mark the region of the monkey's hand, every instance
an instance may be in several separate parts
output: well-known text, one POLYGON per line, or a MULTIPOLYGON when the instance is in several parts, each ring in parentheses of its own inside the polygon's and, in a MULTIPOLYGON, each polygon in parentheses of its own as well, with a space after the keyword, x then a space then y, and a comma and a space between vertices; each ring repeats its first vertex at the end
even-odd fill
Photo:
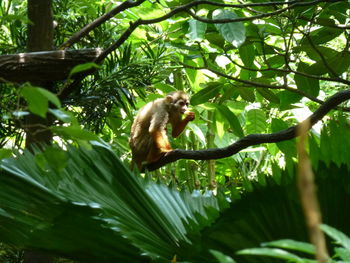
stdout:
POLYGON ((193 112, 188 111, 184 113, 185 115, 185 116, 184 120, 187 121, 193 121, 195 118, 195 113, 193 112))

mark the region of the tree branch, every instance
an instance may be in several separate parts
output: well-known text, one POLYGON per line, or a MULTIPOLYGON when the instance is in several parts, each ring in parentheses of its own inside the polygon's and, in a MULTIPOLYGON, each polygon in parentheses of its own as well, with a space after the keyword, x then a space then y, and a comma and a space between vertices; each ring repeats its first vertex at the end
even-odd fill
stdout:
POLYGON ((158 161, 154 163, 146 165, 143 170, 153 171, 169 163, 174 162, 180 159, 206 160, 219 159, 229 157, 250 146, 266 143, 274 143, 289 140, 297 137, 297 130, 299 126, 306 122, 310 122, 310 128, 327 114, 331 110, 343 102, 350 99, 350 90, 346 90, 337 93, 324 102, 314 113, 301 123, 284 130, 275 133, 265 134, 251 134, 244 137, 232 144, 226 147, 194 151, 190 150, 186 150, 176 149, 168 153, 158 161))
MULTIPOLYGON (((102 62, 109 54, 119 48, 128 38, 137 27, 141 25, 148 25, 158 23, 172 17, 176 14, 183 12, 189 12, 190 8, 200 5, 207 4, 215 6, 243 8, 249 6, 254 6, 252 5, 234 5, 218 3, 203 0, 201 1, 193 1, 181 6, 175 8, 166 14, 160 17, 153 19, 145 20, 139 19, 134 22, 130 22, 130 26, 126 29, 119 39, 109 47, 102 52, 99 57, 96 58, 94 62, 98 64, 102 62)), ((80 83, 87 75, 93 73, 90 71, 85 73, 83 72, 75 79, 73 83, 69 84, 59 95, 60 99, 66 98, 70 93, 74 91, 76 87, 80 85, 80 83)), ((276 11, 280 13, 285 11, 293 7, 302 6, 306 6, 324 2, 338 2, 343 0, 316 0, 310 2, 296 1, 288 2, 289 6, 285 8, 280 9, 276 11)), ((223 23, 227 20, 217 20, 207 19, 206 23, 223 23)), ((265 5, 272 6, 282 4, 287 4, 284 2, 269 2, 265 5)), ((247 17, 242 19, 251 21, 261 17, 257 16, 247 17)), ((232 22, 242 21, 239 17, 238 20, 234 19, 227 21, 232 22)), ((134 3, 138 3, 143 1, 132 2, 134 3)), ((267 15, 270 16, 274 14, 270 13, 267 15)), ((264 6, 264 4, 260 4, 260 6, 264 6)), ((307 97, 307 94, 303 95, 307 97)))
POLYGON ((128 0, 127 0, 109 12, 103 15, 95 20, 91 23, 87 25, 82 29, 78 32, 76 33, 68 40, 59 47, 59 49, 65 49, 72 46, 74 43, 78 42, 81 38, 85 36, 94 29, 121 12, 129 8, 138 6, 138 5, 142 4, 145 0, 134 1, 128 0))
MULTIPOLYGON (((263 13, 258 15, 247 17, 243 17, 232 19, 209 19, 198 16, 188 9, 187 10, 188 13, 195 19, 201 22, 213 24, 228 23, 237 22, 250 21, 264 18, 269 17, 280 14, 296 7, 313 5, 316 4, 324 2, 329 2, 331 1, 323 0, 314 0, 316 1, 304 2, 293 1, 293 3, 289 2, 289 6, 277 10, 273 12, 267 13, 263 13)), ((335 0, 331 2, 338 2, 342 0, 340 0, 335 0)))

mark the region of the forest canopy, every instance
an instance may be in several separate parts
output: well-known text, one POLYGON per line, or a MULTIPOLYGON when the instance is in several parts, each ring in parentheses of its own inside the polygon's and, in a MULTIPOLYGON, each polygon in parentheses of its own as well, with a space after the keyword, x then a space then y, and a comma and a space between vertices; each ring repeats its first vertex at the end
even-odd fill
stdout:
MULTIPOLYGON (((253 216, 263 217, 265 212, 249 202, 261 199, 262 206, 280 198, 293 208, 284 215, 295 216, 292 226, 301 226, 294 233, 312 229, 303 219, 302 210, 315 209, 301 202, 296 209, 293 203, 297 174, 315 173, 316 181, 324 192, 318 194, 322 214, 327 224, 350 235, 350 230, 325 212, 331 190, 326 187, 328 180, 339 190, 338 200, 350 199, 346 189, 350 168, 349 147, 350 78, 349 1, 339 0, 278 1, 204 0, 191 1, 185 0, 129 0, 125 1, 89 0, 1 0, 0 7, 0 188, 4 193, 0 195, 0 219, 0 232, 5 236, 0 241, 17 249, 27 249, 89 262, 108 262, 119 259, 128 261, 167 260, 196 262, 216 259, 222 263, 224 254, 236 259, 237 250, 260 246, 261 242, 293 237, 308 242, 306 235, 291 235, 293 227, 286 234, 266 235, 250 226, 257 237, 247 241, 244 236, 250 228, 240 225, 238 214, 254 225, 253 216), (128 142, 134 117, 143 105, 177 90, 185 91, 190 97, 190 109, 196 117, 176 140, 169 135, 172 150, 155 163, 147 164, 141 172, 130 171, 131 153, 128 142), (67 225, 87 232, 66 244, 68 227, 63 227, 65 212, 70 216, 67 225), (84 245, 75 245, 85 239, 106 239, 105 247, 88 242, 84 245), (239 225, 241 233, 228 232, 226 236, 220 227, 232 228, 239 225), (40 235, 58 242, 52 246, 39 240, 40 235), (308 133, 308 141, 299 138, 301 128, 308 133), (116 239, 122 244, 116 253, 112 252, 116 239), (75 224, 74 217, 87 223, 83 227, 75 224), (131 214, 125 215, 115 203, 128 210, 131 214), (108 251, 103 259, 99 257, 100 249, 108 251), (192 255, 193 244, 198 244, 198 251, 192 255), (325 173, 332 170, 336 171, 329 179, 325 173), (285 196, 283 191, 293 191, 292 196, 285 196), (343 186, 338 182, 337 175, 345 181, 343 186), (229 235, 240 237, 228 242, 229 235), (182 207, 176 211, 175 203, 182 207), (78 255, 81 249, 87 254, 78 255), (244 213, 246 207, 252 214, 244 213), (21 230, 10 233, 16 227, 21 230)), ((329 203, 342 211, 344 203, 329 203)), ((255 262, 251 257, 245 256, 243 262, 255 262)), ((328 234, 333 231, 323 225, 322 230, 328 234)), ((316 257, 322 261, 322 253, 317 249, 316 257)), ((270 210, 265 218, 275 216, 270 210)))

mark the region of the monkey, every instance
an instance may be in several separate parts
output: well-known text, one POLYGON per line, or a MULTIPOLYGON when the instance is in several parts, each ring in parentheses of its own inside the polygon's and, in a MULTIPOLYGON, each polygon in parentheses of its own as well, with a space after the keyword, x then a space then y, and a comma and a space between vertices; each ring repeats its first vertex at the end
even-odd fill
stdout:
POLYGON ((143 163, 152 163, 157 161, 168 152, 173 151, 167 136, 167 124, 171 123, 172 129, 172 137, 175 138, 181 134, 189 122, 195 120, 195 113, 188 111, 189 99, 186 93, 182 91, 175 91, 168 94, 163 98, 160 98, 146 104, 144 107, 140 109, 133 122, 131 129, 131 135, 129 140, 129 144, 132 152, 132 162, 131 169, 133 169, 135 163, 137 166, 140 172, 141 171, 143 163))

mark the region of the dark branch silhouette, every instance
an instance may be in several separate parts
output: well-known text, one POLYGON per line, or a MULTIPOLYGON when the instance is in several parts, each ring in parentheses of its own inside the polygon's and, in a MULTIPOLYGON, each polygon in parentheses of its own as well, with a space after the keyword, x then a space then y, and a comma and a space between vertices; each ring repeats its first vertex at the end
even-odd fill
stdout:
MULTIPOLYGON (((98 64, 102 63, 107 56, 120 47, 139 26, 144 25, 149 25, 161 22, 175 15, 183 12, 187 12, 197 20, 212 24, 243 21, 251 21, 265 17, 268 17, 282 13, 299 6, 308 6, 320 3, 335 2, 339 2, 343 0, 316 0, 308 2, 297 1, 285 2, 271 2, 251 4, 241 4, 237 5, 229 4, 217 3, 210 1, 203 0, 201 1, 192 1, 186 4, 176 7, 166 14, 160 17, 148 20, 140 19, 130 23, 130 26, 122 34, 117 41, 107 48, 93 61, 98 64), (221 7, 243 8, 257 6, 274 6, 288 4, 288 6, 277 10, 271 13, 268 13, 255 16, 233 19, 219 19, 215 20, 211 19, 205 19, 197 16, 189 9, 204 4, 221 7)), ((66 47, 76 42, 95 28, 115 15, 129 8, 140 5, 143 1, 141 0, 133 2, 129 0, 112 10, 111 12, 104 15, 85 27, 68 41, 62 45, 62 48, 66 47)), ((60 99, 64 99, 77 89, 76 88, 80 86, 81 81, 88 75, 93 73, 96 69, 85 72, 82 72, 75 78, 73 82, 67 85, 58 95, 60 99)))
POLYGON ((231 156, 248 147, 264 143, 274 143, 289 140, 297 137, 297 128, 305 122, 310 122, 310 128, 327 114, 331 110, 343 102, 350 99, 350 90, 345 90, 337 93, 324 102, 314 113, 301 123, 284 130, 275 133, 265 134, 251 134, 244 137, 229 146, 222 148, 216 148, 196 151, 176 149, 168 153, 158 161, 154 163, 146 165, 143 170, 153 171, 169 163, 174 162, 180 159, 206 160, 219 159, 231 156))

